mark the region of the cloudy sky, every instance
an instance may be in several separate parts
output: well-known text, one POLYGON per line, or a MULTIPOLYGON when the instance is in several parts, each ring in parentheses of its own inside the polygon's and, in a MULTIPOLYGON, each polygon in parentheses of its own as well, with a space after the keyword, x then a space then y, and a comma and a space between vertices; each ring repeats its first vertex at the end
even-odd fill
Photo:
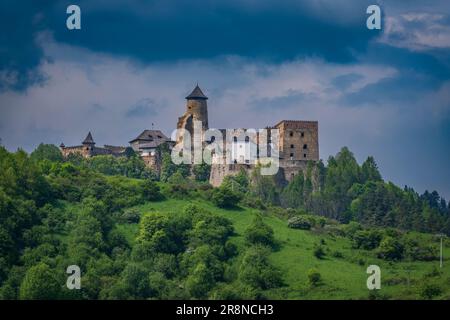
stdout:
POLYGON ((450 4, 448 0, 410 1, 342 0, 185 0, 17 1, 3 0, 0 5, 0 137, 4 146, 11 150, 22 148, 30 152, 40 142, 71 145, 80 143, 90 129, 98 144, 123 145, 153 124, 168 134, 175 128, 177 119, 185 110, 185 97, 198 82, 209 98, 210 127, 231 128, 240 127, 261 128, 284 119, 319 120, 320 156, 325 160, 347 145, 361 162, 370 154, 376 158, 384 178, 401 186, 410 185, 420 192, 435 189, 450 200, 450 4), (366 8, 371 4, 380 4, 383 16, 382 31, 366 29, 366 8), (70 31, 66 28, 66 7, 77 3, 81 8, 82 30, 70 31))

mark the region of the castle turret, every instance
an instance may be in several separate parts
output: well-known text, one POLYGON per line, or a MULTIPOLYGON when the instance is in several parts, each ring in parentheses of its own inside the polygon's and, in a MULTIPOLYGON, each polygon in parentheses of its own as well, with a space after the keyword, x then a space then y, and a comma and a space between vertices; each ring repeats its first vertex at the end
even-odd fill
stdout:
POLYGON ((88 146, 92 147, 96 144, 95 143, 91 134, 91 132, 89 132, 87 136, 82 143, 84 146, 88 146))
POLYGON ((208 97, 206 97, 200 88, 197 84, 193 91, 186 97, 187 103, 187 107, 186 114, 191 114, 194 120, 202 121, 202 126, 203 130, 208 130, 208 120, 207 101, 208 97))

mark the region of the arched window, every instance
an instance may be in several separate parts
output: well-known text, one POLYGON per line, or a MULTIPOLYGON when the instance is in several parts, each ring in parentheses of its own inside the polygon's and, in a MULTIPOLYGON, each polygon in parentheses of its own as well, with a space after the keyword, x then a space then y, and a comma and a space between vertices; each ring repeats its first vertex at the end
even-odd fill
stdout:
POLYGON ((308 148, 306 143, 305 145, 304 143, 303 148, 303 149, 307 149, 308 148))
POLYGON ((245 138, 245 142, 248 143, 249 142, 249 138, 247 135, 245 138))
POLYGON ((233 139, 234 142, 237 142, 237 138, 236 135, 233 139))

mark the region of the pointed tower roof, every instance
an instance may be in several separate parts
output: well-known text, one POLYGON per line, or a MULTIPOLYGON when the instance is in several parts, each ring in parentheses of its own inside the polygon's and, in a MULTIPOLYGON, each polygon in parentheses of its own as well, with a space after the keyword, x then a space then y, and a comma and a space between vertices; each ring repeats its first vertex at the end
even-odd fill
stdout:
POLYGON ((91 134, 91 132, 89 132, 87 136, 82 143, 83 144, 95 144, 95 143, 91 134))
POLYGON ((205 100, 209 98, 207 97, 206 97, 198 85, 199 84, 197 84, 193 91, 185 98, 189 100, 192 99, 203 99, 205 100))

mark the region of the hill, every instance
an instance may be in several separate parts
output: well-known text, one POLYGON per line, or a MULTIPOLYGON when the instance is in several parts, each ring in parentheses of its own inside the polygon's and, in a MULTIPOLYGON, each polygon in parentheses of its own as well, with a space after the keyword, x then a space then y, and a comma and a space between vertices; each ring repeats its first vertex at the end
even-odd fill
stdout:
MULTIPOLYGON (((439 269, 439 261, 387 261, 377 258, 373 251, 363 250, 353 248, 351 240, 344 236, 338 236, 324 228, 317 230, 300 230, 288 228, 286 220, 266 212, 263 219, 266 224, 273 228, 277 248, 270 255, 271 262, 282 272, 285 285, 276 289, 267 290, 264 294, 270 299, 366 299, 373 298, 396 299, 421 299, 424 284, 430 282, 438 284, 443 290, 439 298, 450 299, 450 266, 446 257, 443 269, 439 269), (376 293, 371 294, 366 285, 367 277, 366 268, 372 264, 380 265, 382 273, 382 288, 376 293), (322 283, 316 287, 310 286, 308 280, 308 271, 313 268, 317 269, 323 278, 322 283), (316 258, 313 253, 315 247, 323 241, 326 253, 325 257, 321 259, 316 258)), ((231 238, 241 252, 245 246, 244 234, 254 217, 261 211, 250 208, 242 208, 231 210, 217 208, 208 201, 197 199, 188 202, 231 220, 236 232, 231 238)), ((164 213, 170 217, 172 213, 182 211, 186 204, 185 200, 170 199, 164 201, 147 203, 143 205, 136 207, 141 214, 153 211, 164 213)), ((419 240, 421 245, 436 245, 439 241, 431 235, 414 232, 407 232, 405 236, 419 240)), ((134 243, 138 230, 138 225, 119 224, 118 227, 130 243, 134 243)), ((443 256, 448 257, 450 252, 447 241, 443 256)))
POLYGON ((401 189, 382 180, 374 161, 369 159, 360 167, 345 148, 326 168, 320 163, 310 165, 304 176, 300 175, 287 186, 277 186, 272 178, 260 176, 256 172, 250 177, 243 173, 225 179, 220 188, 214 188, 198 177, 207 177, 207 167, 195 168, 193 178, 187 166, 176 166, 167 161, 160 176, 147 169, 140 158, 133 155, 121 158, 103 156, 86 159, 75 157, 63 159, 57 147, 42 144, 31 156, 22 151, 11 153, 0 147, 0 298, 5 299, 350 299, 448 299, 450 295, 449 259, 448 239, 444 240, 444 267, 439 269, 439 238, 433 233, 448 230, 447 203, 434 192, 419 195, 409 188, 401 189), (369 291, 366 286, 368 265, 378 265, 381 269, 381 290, 369 291), (81 290, 70 290, 66 285, 69 266, 79 267, 81 275, 81 290))

